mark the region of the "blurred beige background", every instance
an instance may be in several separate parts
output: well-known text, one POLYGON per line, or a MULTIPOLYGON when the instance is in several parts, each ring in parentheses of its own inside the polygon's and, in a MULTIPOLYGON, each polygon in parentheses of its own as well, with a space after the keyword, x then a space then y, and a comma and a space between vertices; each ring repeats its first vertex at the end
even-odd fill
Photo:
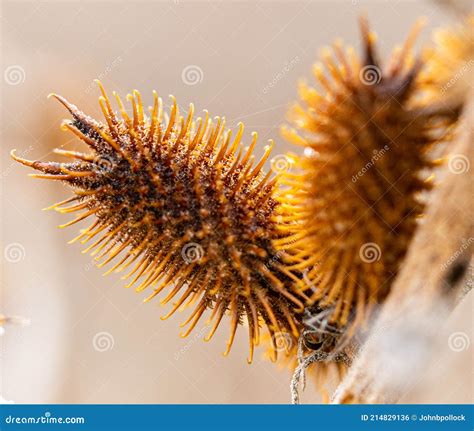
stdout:
MULTIPOLYGON (((99 117, 98 91, 92 80, 99 77, 109 91, 116 90, 123 94, 137 87, 149 105, 153 88, 169 103, 168 94, 173 93, 182 107, 193 101, 198 112, 208 109, 212 115, 224 115, 233 129, 240 120, 246 123, 246 140, 254 129, 259 132, 261 149, 270 137, 276 140, 275 156, 290 148, 279 136, 278 127, 284 120, 286 109, 296 96, 296 81, 301 77, 311 78, 311 66, 321 48, 338 37, 359 46, 357 17, 365 11, 379 37, 381 52, 386 55, 394 43, 401 43, 417 17, 424 14, 430 21, 420 40, 428 40, 432 28, 453 18, 435 4, 425 1, 368 1, 193 2, 179 1, 91 1, 1 2, 2 103, 1 107, 2 271, 0 312, 29 317, 32 323, 25 328, 9 327, 2 339, 0 395, 15 402, 108 403, 289 403, 289 373, 262 359, 260 348, 252 365, 247 365, 247 333, 241 329, 228 359, 222 356, 229 329, 224 323, 211 343, 203 343, 200 327, 186 340, 177 335, 184 314, 161 322, 165 309, 158 302, 142 305, 142 296, 126 289, 118 276, 101 277, 103 271, 93 266, 91 257, 80 253, 81 244, 66 245, 80 227, 59 230, 56 226, 70 219, 65 216, 39 210, 68 196, 67 190, 58 183, 28 179, 26 169, 13 164, 8 153, 14 147, 26 158, 49 159, 53 147, 77 145, 71 135, 59 131, 59 123, 68 115, 57 102, 45 99, 48 92, 59 92, 92 116, 99 117)), ((320 402, 315 389, 310 385, 303 397, 304 402, 320 402)), ((455 393, 451 399, 431 400, 443 402, 457 401, 455 393)))

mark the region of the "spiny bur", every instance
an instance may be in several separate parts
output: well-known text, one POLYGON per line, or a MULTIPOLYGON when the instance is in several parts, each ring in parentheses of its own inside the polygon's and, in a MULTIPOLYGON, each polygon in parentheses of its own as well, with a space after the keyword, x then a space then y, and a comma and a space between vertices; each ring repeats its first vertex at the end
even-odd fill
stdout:
POLYGON ((419 217, 424 212, 420 195, 432 187, 427 172, 440 162, 430 158, 430 150, 437 142, 448 139, 456 113, 433 110, 430 104, 432 89, 419 78, 422 62, 414 59, 411 48, 421 25, 416 25, 404 45, 395 49, 385 67, 379 62, 374 47, 375 35, 369 31, 366 20, 360 20, 365 52, 361 60, 350 47, 345 49, 339 41, 323 52, 323 63, 315 66, 313 72, 320 85, 320 91, 303 83, 300 87, 301 104, 297 104, 290 113, 290 120, 296 128, 283 127, 283 134, 289 141, 305 148, 303 156, 297 159, 298 171, 286 173, 281 183, 287 184, 280 197, 284 212, 281 230, 289 235, 274 241, 275 246, 290 256, 288 269, 303 271, 304 275, 299 283, 312 289, 311 302, 316 306, 310 331, 331 347, 336 339, 348 341, 365 324, 373 309, 385 299, 412 237, 419 217))
POLYGON ((240 143, 243 132, 242 123, 233 141, 229 130, 225 131, 225 120, 217 117, 212 121, 206 111, 205 118, 194 119, 194 109, 192 104, 186 116, 181 115, 173 96, 168 122, 164 118, 162 101, 154 91, 154 104, 149 117, 145 115, 140 94, 136 91, 126 97, 132 104, 133 116, 128 115, 119 96, 115 94, 122 118, 115 113, 103 88, 99 83, 102 94, 99 100, 106 122, 102 123, 91 118, 60 96, 52 95, 69 110, 73 120, 63 122, 63 126, 90 147, 88 153, 54 150, 58 154, 75 160, 65 163, 24 160, 11 153, 16 161, 42 172, 34 177, 62 181, 73 189, 73 197, 52 206, 61 213, 81 212, 76 218, 61 226, 66 227, 91 217, 95 220, 73 240, 90 244, 84 252, 91 252, 101 267, 115 261, 107 273, 120 272, 130 267, 131 271, 123 277, 138 291, 153 288, 146 302, 166 289, 163 304, 175 301, 165 319, 181 308, 193 304, 194 308, 182 326, 189 325, 182 336, 187 336, 207 310, 212 309, 209 321, 213 323, 206 341, 212 337, 226 313, 230 314, 231 325, 230 336, 225 354, 230 351, 238 325, 246 323, 248 327, 251 361, 254 348, 259 342, 260 326, 266 327, 270 333, 287 332, 297 335, 296 309, 302 310, 304 297, 289 287, 296 284, 297 277, 282 264, 281 257, 275 250, 272 242, 284 236, 277 228, 275 217, 278 203, 272 196, 276 179, 261 170, 271 151, 273 143, 266 147, 263 157, 256 163, 253 154, 257 141, 255 132, 250 147, 244 149, 240 143))

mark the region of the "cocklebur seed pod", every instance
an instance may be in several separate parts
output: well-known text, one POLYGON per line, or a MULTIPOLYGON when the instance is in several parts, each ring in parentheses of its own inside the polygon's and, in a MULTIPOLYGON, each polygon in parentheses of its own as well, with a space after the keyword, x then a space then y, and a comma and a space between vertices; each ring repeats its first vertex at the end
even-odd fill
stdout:
POLYGON ((254 348, 259 342, 260 326, 266 327, 270 333, 281 332, 297 333, 296 309, 303 310, 304 296, 290 287, 297 285, 297 276, 283 265, 281 256, 274 248, 273 241, 284 236, 277 228, 275 217, 279 203, 272 197, 276 181, 261 169, 271 152, 272 142, 266 149, 262 158, 255 163, 253 152, 257 143, 256 133, 248 149, 239 144, 243 133, 242 124, 233 140, 222 118, 210 119, 207 112, 204 118, 194 119, 194 109, 192 104, 186 116, 181 116, 174 97, 168 121, 164 120, 162 100, 155 94, 150 117, 145 115, 140 94, 137 90, 127 97, 132 106, 133 116, 128 115, 119 96, 115 95, 121 114, 121 119, 115 112, 100 82, 102 95, 99 100, 106 122, 102 123, 91 118, 60 96, 52 95, 66 107, 73 118, 62 125, 89 146, 89 153, 60 150, 55 152, 74 160, 66 163, 24 160, 12 153, 14 160, 42 172, 34 177, 62 181, 73 189, 73 197, 52 206, 62 214, 83 211, 63 228, 91 217, 95 220, 73 240, 90 244, 85 251, 91 252, 101 267, 110 263, 109 273, 132 268, 124 278, 139 291, 153 289, 146 302, 166 290, 162 303, 174 302, 166 318, 182 307, 193 304, 195 308, 183 325, 188 327, 182 336, 187 336, 206 312, 211 309, 212 326, 206 340, 212 337, 226 313, 230 313, 231 327, 230 336, 225 354, 229 353, 238 326, 244 323, 248 326, 251 362, 254 348))

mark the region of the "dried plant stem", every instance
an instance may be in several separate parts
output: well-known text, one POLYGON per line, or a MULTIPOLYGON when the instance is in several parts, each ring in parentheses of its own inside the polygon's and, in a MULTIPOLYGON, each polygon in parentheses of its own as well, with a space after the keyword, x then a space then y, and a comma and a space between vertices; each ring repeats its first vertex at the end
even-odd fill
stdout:
POLYGON ((302 390, 304 390, 306 386, 306 373, 309 366, 316 362, 339 362, 343 363, 347 366, 350 366, 351 362, 351 358, 346 353, 342 352, 331 354, 320 351, 315 351, 305 356, 304 353, 303 340, 304 340, 306 330, 300 336, 298 342, 298 350, 297 354, 298 358, 298 364, 293 374, 290 386, 292 404, 299 404, 299 391, 300 383, 302 383, 302 390))
POLYGON ((461 172, 450 163, 444 166, 439 187, 432 194, 424 222, 420 225, 398 277, 395 281, 393 288, 374 325, 371 334, 353 365, 333 396, 332 403, 395 403, 405 393, 416 376, 423 371, 425 361, 429 359, 436 343, 436 337, 450 312, 472 284, 468 282, 472 247, 471 197, 473 180, 471 164, 473 159, 473 135, 474 99, 472 93, 460 123, 460 132, 457 140, 450 149, 451 162, 455 156, 465 164, 461 172))

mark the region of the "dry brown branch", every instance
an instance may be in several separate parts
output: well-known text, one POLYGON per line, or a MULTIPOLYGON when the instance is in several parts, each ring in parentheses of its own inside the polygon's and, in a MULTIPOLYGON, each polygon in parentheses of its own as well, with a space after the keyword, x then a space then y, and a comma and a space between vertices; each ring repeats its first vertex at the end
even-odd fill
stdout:
POLYGON ((398 401, 403 394, 407 392, 424 370, 425 365, 431 358, 439 341, 438 336, 449 314, 462 296, 471 286, 472 280, 470 267, 473 237, 472 224, 472 173, 473 139, 474 97, 465 109, 460 126, 459 137, 450 150, 450 161, 441 171, 440 185, 432 194, 426 217, 416 233, 401 271, 395 282, 392 290, 375 323, 370 336, 346 377, 338 387, 333 397, 333 403, 393 403, 398 401))

